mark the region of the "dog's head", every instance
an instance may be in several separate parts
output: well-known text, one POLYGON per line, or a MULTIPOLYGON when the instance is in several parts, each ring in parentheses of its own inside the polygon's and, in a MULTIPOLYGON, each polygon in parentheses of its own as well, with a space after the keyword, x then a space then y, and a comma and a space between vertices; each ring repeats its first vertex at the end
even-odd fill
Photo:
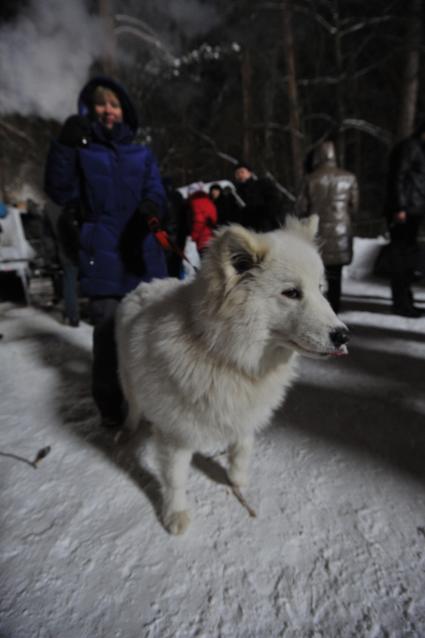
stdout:
POLYGON ((263 349, 267 346, 290 349, 308 356, 338 356, 347 353, 348 330, 335 314, 322 293, 324 282, 324 267, 314 240, 318 225, 317 215, 303 220, 289 218, 284 228, 268 233, 257 234, 237 225, 226 227, 217 233, 205 256, 197 282, 204 290, 203 301, 199 308, 200 316, 208 320, 210 329, 214 322, 220 324, 221 331, 246 344, 247 349, 252 348, 254 343, 263 349))

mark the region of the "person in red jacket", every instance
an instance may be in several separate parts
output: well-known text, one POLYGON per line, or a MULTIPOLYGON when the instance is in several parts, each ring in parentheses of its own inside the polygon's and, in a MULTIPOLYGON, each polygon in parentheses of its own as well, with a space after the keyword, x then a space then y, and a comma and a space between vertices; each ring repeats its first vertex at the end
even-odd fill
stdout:
POLYGON ((190 209, 192 225, 191 226, 191 236, 196 245, 201 257, 209 242, 212 237, 218 219, 216 206, 210 197, 203 189, 203 183, 199 182, 190 186, 188 192, 188 204, 190 209))

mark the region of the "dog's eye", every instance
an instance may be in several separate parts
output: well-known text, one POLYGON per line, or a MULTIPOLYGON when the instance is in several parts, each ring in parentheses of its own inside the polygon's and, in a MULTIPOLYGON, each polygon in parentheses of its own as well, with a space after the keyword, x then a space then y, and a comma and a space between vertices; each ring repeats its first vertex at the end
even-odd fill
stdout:
POLYGON ((288 298, 293 299, 301 299, 302 296, 301 291, 296 288, 290 288, 282 291, 282 295, 288 298))
POLYGON ((232 264, 237 273, 241 274, 253 268, 254 265, 252 257, 243 253, 233 255, 232 260, 232 264))

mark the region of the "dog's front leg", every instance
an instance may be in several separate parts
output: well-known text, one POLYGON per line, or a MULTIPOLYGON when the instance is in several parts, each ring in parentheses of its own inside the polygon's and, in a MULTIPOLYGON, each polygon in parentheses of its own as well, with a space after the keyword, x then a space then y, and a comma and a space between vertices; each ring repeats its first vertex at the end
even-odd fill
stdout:
POLYGON ((232 484, 238 487, 242 487, 246 485, 248 480, 248 466, 253 445, 254 439, 253 435, 250 435, 236 441, 229 449, 229 466, 228 475, 232 484))
POLYGON ((165 528, 172 534, 178 535, 184 533, 190 522, 186 494, 186 486, 189 467, 193 451, 181 448, 177 448, 163 442, 159 446, 159 456, 161 469, 163 488, 163 520, 165 528))

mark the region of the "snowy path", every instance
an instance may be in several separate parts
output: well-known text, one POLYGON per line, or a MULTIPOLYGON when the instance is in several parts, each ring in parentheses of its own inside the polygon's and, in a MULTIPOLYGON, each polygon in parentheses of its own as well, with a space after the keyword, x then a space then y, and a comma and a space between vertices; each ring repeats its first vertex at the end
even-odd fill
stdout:
MULTIPOLYGON (((302 360, 300 379, 273 424, 259 439, 251 468, 251 484, 244 494, 258 516, 252 520, 223 483, 223 458, 195 458, 189 485, 194 521, 183 538, 169 537, 158 521, 158 491, 147 453, 142 466, 133 458, 131 445, 114 445, 109 435, 98 430, 89 392, 90 328, 86 324, 75 330, 63 326, 41 311, 0 304, 1 360, 0 451, 32 459, 39 448, 49 444, 52 450, 37 469, 6 456, 0 456, 1 505, 0 638, 250 638, 423 637, 425 633, 425 320, 398 319, 388 313, 388 289, 377 284, 345 281, 345 319, 354 332, 349 358, 324 362, 302 360)), ((419 293, 424 307, 425 292, 419 293)))

